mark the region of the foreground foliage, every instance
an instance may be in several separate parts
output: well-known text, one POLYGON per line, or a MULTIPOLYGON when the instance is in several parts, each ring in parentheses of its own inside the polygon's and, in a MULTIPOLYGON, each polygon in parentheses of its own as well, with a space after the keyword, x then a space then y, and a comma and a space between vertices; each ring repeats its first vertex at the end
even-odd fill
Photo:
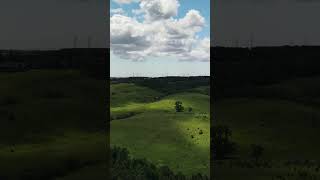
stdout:
POLYGON ((231 141, 231 138, 232 132, 230 128, 226 126, 219 125, 217 126, 212 126, 211 129, 211 141, 213 148, 213 158, 216 159, 224 159, 230 157, 236 150, 236 145, 235 143, 231 141))
POLYGON ((188 177, 179 172, 180 173, 174 173, 169 167, 165 166, 158 167, 148 161, 144 159, 138 159, 130 158, 128 150, 124 148, 116 147, 111 148, 111 180, 125 180, 129 179, 134 180, 188 180, 186 179, 195 180, 208 180, 208 177, 204 175, 198 174, 188 177))

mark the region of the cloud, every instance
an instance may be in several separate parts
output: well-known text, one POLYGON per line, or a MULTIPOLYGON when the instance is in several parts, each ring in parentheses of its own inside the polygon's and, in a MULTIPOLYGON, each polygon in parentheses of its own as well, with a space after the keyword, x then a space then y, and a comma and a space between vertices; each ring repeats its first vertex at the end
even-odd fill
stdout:
POLYGON ((186 29, 188 30, 189 29, 194 32, 196 32, 200 31, 205 24, 205 20, 201 15, 199 11, 195 10, 190 10, 186 15, 186 16, 179 21, 181 26, 186 29))
POLYGON ((134 15, 139 15, 143 13, 143 10, 139 9, 133 9, 132 12, 134 15))
POLYGON ((112 9, 110 10, 111 14, 124 14, 125 13, 123 9, 121 8, 115 8, 117 9, 112 9))
POLYGON ((179 6, 180 6, 179 2, 176 0, 141 0, 140 7, 146 14, 145 19, 149 21, 151 21, 163 19, 167 19, 169 18, 177 15, 179 6))
POLYGON ((140 0, 112 0, 115 2, 119 4, 129 4, 133 2, 137 2, 140 0))
POLYGON ((110 22, 110 33, 111 47, 114 53, 125 59, 142 60, 143 56, 144 56, 146 51, 150 45, 151 40, 148 40, 148 30, 140 23, 134 19, 120 14, 116 14, 111 17, 110 22))
MULTIPOLYGON (((124 59, 128 59, 138 61, 142 61, 150 57, 163 57, 168 56, 175 57, 183 61, 210 61, 210 42, 209 38, 199 39, 196 35, 205 25, 205 20, 198 10, 189 10, 187 14, 182 18, 178 19, 173 18, 177 10, 172 10, 171 7, 164 7, 157 12, 161 12, 156 15, 152 14, 148 14, 150 10, 148 6, 147 10, 142 9, 145 14, 144 19, 140 21, 133 17, 129 17, 122 14, 115 14, 110 17, 110 26, 111 48, 114 54, 124 59), (154 22, 149 20, 154 19, 154 22)), ((154 0, 154 2, 163 3, 169 0, 154 0)), ((140 7, 145 8, 144 0, 141 2, 140 7)))
POLYGON ((206 62, 210 60, 210 40, 209 38, 205 38, 203 39, 198 41, 196 45, 190 52, 181 54, 180 60, 183 61, 201 61, 206 62))

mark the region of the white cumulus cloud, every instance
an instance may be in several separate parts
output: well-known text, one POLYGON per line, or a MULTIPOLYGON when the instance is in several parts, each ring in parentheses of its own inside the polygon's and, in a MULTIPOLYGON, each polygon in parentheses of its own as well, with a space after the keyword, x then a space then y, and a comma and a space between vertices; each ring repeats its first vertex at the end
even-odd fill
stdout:
POLYGON ((139 0, 112 0, 115 2, 119 4, 129 4, 133 2, 137 2, 139 0))
POLYGON ((145 15, 143 20, 138 20, 134 17, 126 16, 120 13, 116 13, 111 16, 110 21, 111 51, 116 55, 124 59, 128 59, 138 61, 144 60, 148 57, 159 57, 172 56, 184 61, 210 61, 210 39, 206 38, 200 39, 195 35, 202 30, 206 23, 200 12, 196 10, 190 10, 184 17, 179 19, 173 17, 177 14, 179 3, 177 0, 141 0, 140 4, 141 10, 145 15), (168 6, 169 3, 176 3, 174 8, 168 6))
POLYGON ((145 20, 151 21, 163 19, 167 19, 169 18, 177 15, 179 6, 180 6, 179 2, 176 0, 141 0, 140 4, 140 8, 146 13, 145 16, 145 20))
POLYGON ((125 13, 123 9, 121 8, 115 8, 117 9, 112 9, 110 10, 111 14, 124 14, 125 13))

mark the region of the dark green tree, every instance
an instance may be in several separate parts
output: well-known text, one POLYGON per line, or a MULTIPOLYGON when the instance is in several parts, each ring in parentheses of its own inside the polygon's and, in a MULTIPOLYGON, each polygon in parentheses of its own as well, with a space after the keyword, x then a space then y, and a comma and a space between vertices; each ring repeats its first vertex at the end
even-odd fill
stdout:
POLYGON ((175 108, 176 112, 183 112, 184 110, 184 108, 181 101, 176 101, 175 104, 175 108))
POLYGON ((213 151, 213 158, 216 159, 224 159, 231 155, 236 151, 236 147, 235 143, 231 141, 231 139, 232 131, 226 126, 219 125, 217 126, 213 126, 211 129, 211 140, 213 151))
POLYGON ((256 163, 258 161, 263 154, 264 149, 261 145, 253 144, 252 143, 251 148, 250 156, 255 159, 256 163))

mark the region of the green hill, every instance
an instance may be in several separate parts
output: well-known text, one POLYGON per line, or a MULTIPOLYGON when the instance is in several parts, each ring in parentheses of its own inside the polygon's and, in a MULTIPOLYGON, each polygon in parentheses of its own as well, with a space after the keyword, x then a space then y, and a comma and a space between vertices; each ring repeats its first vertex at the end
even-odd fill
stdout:
POLYGON ((215 102, 214 108, 215 114, 214 124, 227 125, 232 131, 232 140, 237 144, 237 150, 234 159, 219 160, 215 161, 214 171, 216 179, 233 179, 237 177, 243 177, 240 179, 253 180, 258 179, 265 180, 275 178, 294 179, 311 179, 320 177, 319 169, 320 165, 320 145, 316 143, 319 136, 320 118, 318 98, 319 83, 319 78, 301 78, 261 87, 255 88, 255 92, 250 95, 239 97, 225 98, 215 102), (258 164, 255 161, 250 154, 252 144, 257 144, 265 148, 258 164))
POLYGON ((129 103, 144 103, 151 102, 162 96, 162 93, 160 93, 149 88, 141 86, 138 86, 132 83, 121 83, 119 84, 112 84, 110 87, 110 94, 112 98, 110 99, 110 103, 111 107, 123 106, 129 103))
POLYGON ((105 164, 106 160, 105 151, 106 136, 105 119, 105 101, 102 97, 106 97, 104 82, 83 76, 79 71, 67 70, 35 70, 33 71, 14 73, 0 73, 0 80, 0 121, 0 179, 8 179, 12 180, 25 179, 53 179, 66 176, 71 173, 78 171, 86 167, 101 165, 105 164))
POLYGON ((121 106, 111 106, 111 116, 113 120, 111 123, 111 145, 126 147, 133 156, 139 158, 146 158, 158 166, 167 165, 176 172, 180 171, 184 174, 190 175, 196 173, 209 174, 209 161, 210 151, 209 147, 210 139, 210 119, 209 114, 210 108, 209 101, 210 97, 204 94, 195 92, 188 92, 173 94, 165 96, 159 92, 146 88, 131 84, 117 84, 111 86, 111 89, 116 89, 120 92, 122 97, 111 95, 112 102, 117 105, 122 104, 121 106), (185 108, 185 112, 175 112, 174 106, 176 101, 181 101, 185 108), (188 112, 188 107, 192 107, 192 111, 188 112), (159 99, 154 99, 154 97, 162 97, 159 99), (123 104, 123 99, 128 100, 123 104))

